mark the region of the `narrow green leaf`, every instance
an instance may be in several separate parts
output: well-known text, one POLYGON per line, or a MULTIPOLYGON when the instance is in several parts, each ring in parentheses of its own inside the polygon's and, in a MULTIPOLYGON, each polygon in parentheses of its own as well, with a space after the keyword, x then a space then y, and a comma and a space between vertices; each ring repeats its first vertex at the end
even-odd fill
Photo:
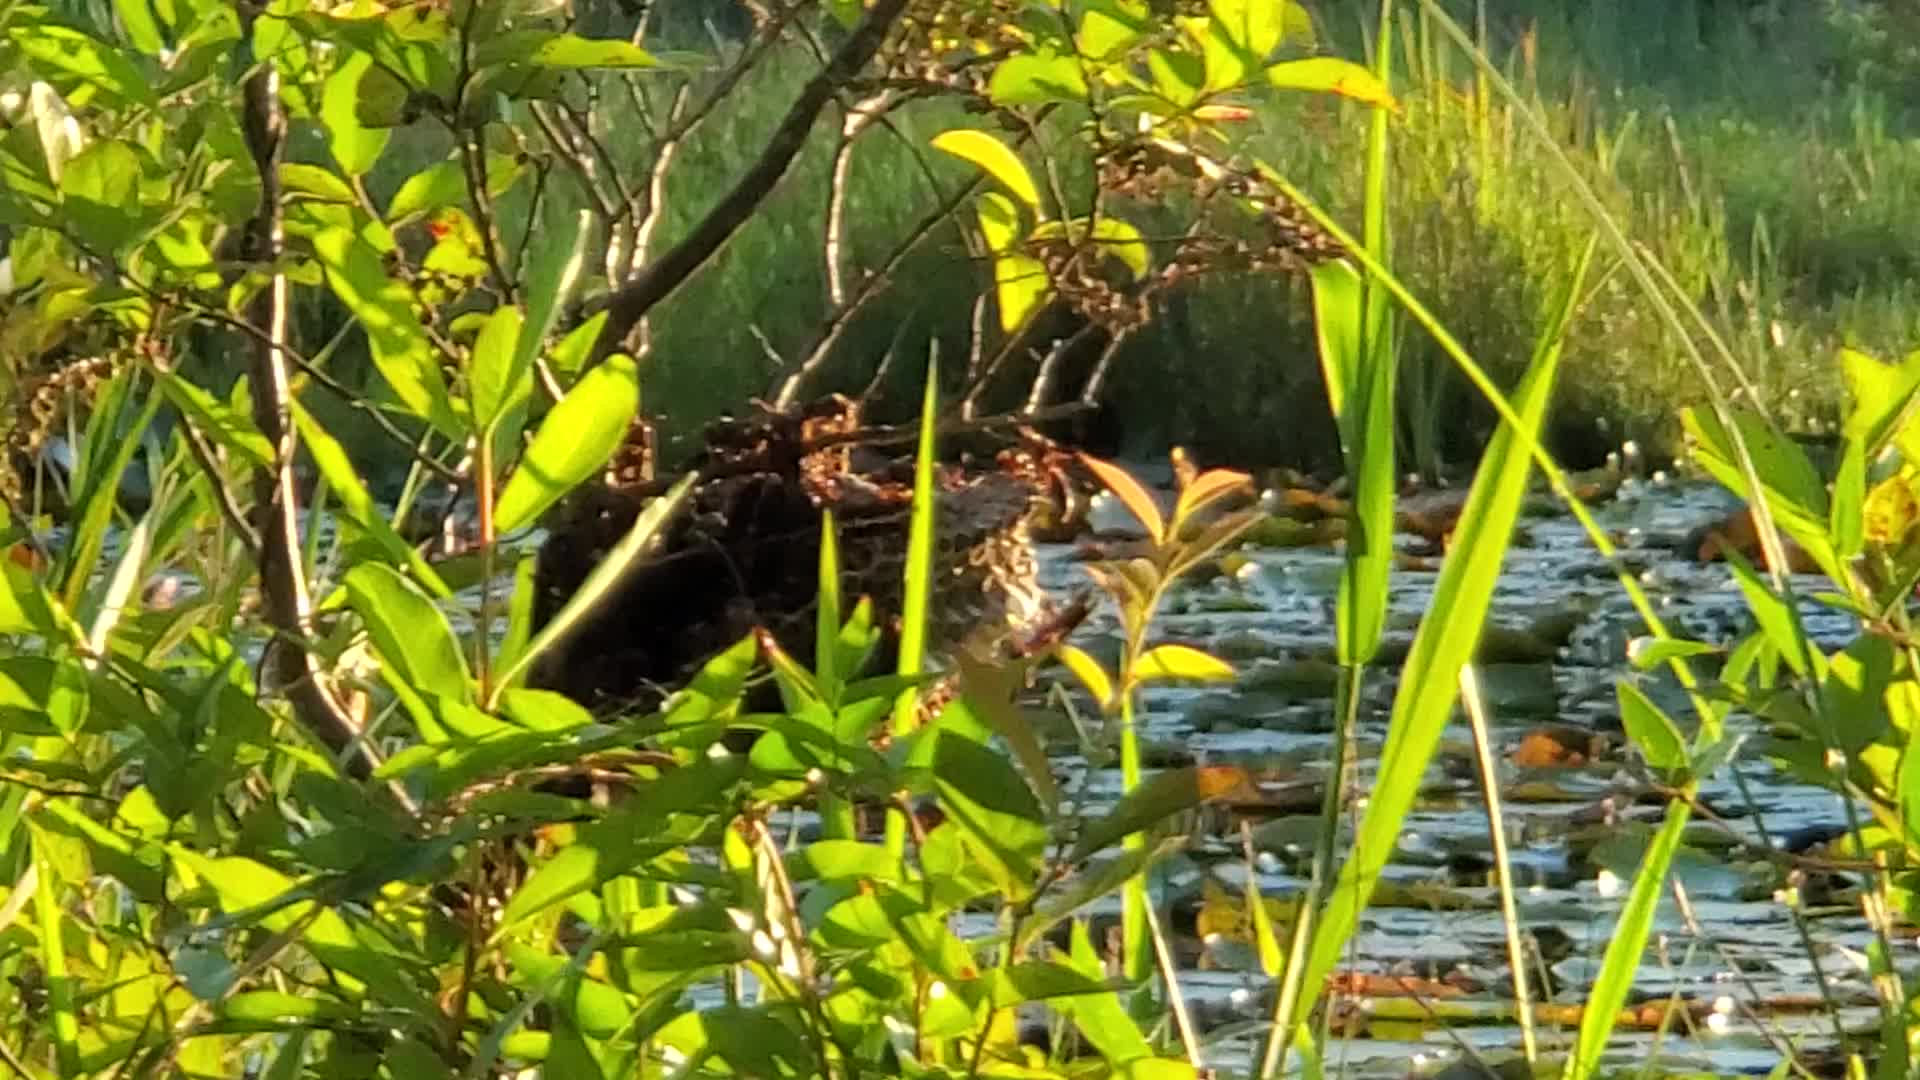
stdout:
POLYGON ((1721 651, 1718 647, 1702 642, 1670 638, 1637 637, 1629 641, 1627 648, 1627 660, 1637 671, 1646 672, 1676 660, 1697 656, 1715 654, 1721 651))
MULTIPOLYGON (((592 212, 583 210, 577 215, 571 235, 561 232, 539 247, 532 258, 527 283, 527 315, 514 351, 513 369, 516 378, 529 378, 545 341, 571 297, 580 277, 591 238, 594 219, 592 212)), ((596 325, 606 317, 603 311, 589 324, 596 325)))
POLYGON ((472 702, 471 680, 463 653, 443 612, 411 582, 388 566, 377 563, 361 563, 346 573, 344 583, 351 605, 361 617, 385 666, 382 674, 420 692, 434 694, 458 702, 472 702))
POLYGON ((326 480, 343 517, 367 533, 396 564, 407 566, 414 577, 436 598, 447 599, 453 595, 447 583, 416 549, 402 538, 377 506, 344 448, 297 400, 290 406, 295 424, 317 469, 326 480))
POLYGON ((502 305, 488 316, 475 341, 468 379, 473 422, 479 430, 488 431, 502 414, 530 395, 532 385, 529 371, 515 369, 515 350, 524 323, 517 307, 502 305))
MULTIPOLYGON (((1455 704, 1461 670, 1474 656, 1512 533, 1525 497, 1531 457, 1510 425, 1503 424, 1485 453, 1455 533, 1455 544, 1441 571, 1427 615, 1422 619, 1403 671, 1374 788, 1353 849, 1317 924, 1296 1015, 1277 1019, 1291 1026, 1304 1021, 1340 956, 1395 846, 1403 823, 1455 704)), ((1516 393, 1513 409, 1529 435, 1538 437, 1558 370, 1564 333, 1591 256, 1591 246, 1559 299, 1558 310, 1539 340, 1533 360, 1516 393)))
POLYGON ((319 230, 312 243, 330 286, 367 335, 374 363, 401 403, 414 414, 428 421, 450 438, 465 438, 465 426, 453 414, 445 381, 435 353, 411 307, 411 293, 405 284, 387 276, 381 255, 354 230, 342 225, 319 230))
POLYGON ((1331 57, 1317 57, 1307 59, 1284 61, 1266 68, 1266 80, 1270 86, 1280 89, 1336 94, 1373 106, 1392 107, 1394 103, 1390 90, 1372 72, 1353 62, 1331 57))
MULTIPOLYGON (((664 495, 652 501, 638 517, 628 532, 595 568, 580 588, 539 632, 528 646, 506 665, 495 681, 494 695, 515 684, 538 658, 564 639, 573 626, 592 612, 610 593, 632 564, 645 553, 692 490, 699 474, 689 473, 664 495)), ((701 679, 695 679, 694 690, 701 689, 701 679)), ((702 677, 706 678, 715 665, 710 664, 702 677)), ((747 639, 745 646, 750 648, 753 640, 747 639)), ((750 651, 746 663, 752 664, 750 651)))
POLYGON ((815 671, 818 682, 824 687, 831 688, 828 692, 829 699, 836 699, 844 674, 836 670, 839 637, 843 624, 841 612, 842 603, 837 533, 831 509, 822 511, 820 550, 818 564, 818 589, 815 636, 815 671))
POLYGON ((79 30, 51 23, 11 26, 9 34, 18 50, 50 75, 77 78, 131 104, 152 107, 156 101, 152 89, 131 62, 116 49, 79 30))
POLYGON ((1118 842, 1130 834, 1139 833, 1206 802, 1237 793, 1252 794, 1254 790, 1251 776, 1244 768, 1219 765, 1187 767, 1162 771, 1144 780, 1132 791, 1128 793, 1104 816, 1088 823, 1077 839, 1069 858, 1070 862, 1079 862, 1118 842))
MULTIPOLYGON (((935 514, 933 477, 938 393, 938 357, 929 357, 916 453, 915 486, 911 504, 897 673, 904 676, 919 675, 924 669, 931 595, 935 514)), ((894 712, 895 736, 909 735, 917 728, 916 693, 910 689, 901 694, 894 712)))
POLYGON ((495 527, 502 535, 533 523, 548 508, 603 467, 627 435, 639 403, 639 370, 633 358, 617 353, 588 372, 546 416, 495 506, 495 527))
POLYGON ((1563 1080, 1587 1080, 1596 1073, 1612 1031, 1633 984, 1635 974, 1645 952, 1658 902, 1665 889, 1667 874, 1690 817, 1690 804, 1677 798, 1668 804, 1666 817, 1635 874, 1631 893, 1609 940, 1599 976, 1588 991, 1576 1046, 1563 1073, 1563 1080))
POLYGON ((1048 838, 1042 810, 1026 782, 999 753, 974 740, 944 730, 938 736, 933 765, 935 784, 948 819, 964 830, 987 871, 1008 897, 1018 902, 1030 894, 1048 838))
POLYGON ((1684 739, 1672 719, 1632 681, 1620 678, 1616 684, 1624 728, 1649 764, 1656 769, 1673 770, 1684 768, 1688 763, 1684 739))
POLYGON ((1795 674, 1804 677, 1807 673, 1807 663, 1797 619, 1788 602, 1774 591, 1745 560, 1734 551, 1726 551, 1726 557, 1749 608, 1760 628, 1795 674))
POLYGON ((986 132, 975 129, 955 129, 944 132, 931 141, 935 148, 973 163, 985 172, 1036 212, 1042 207, 1039 190, 1021 159, 1001 140, 986 132))
POLYGON ((1836 555, 1842 559, 1851 559, 1860 554, 1864 546, 1864 506, 1866 498, 1866 463, 1863 444, 1858 440, 1848 438, 1834 482, 1829 528, 1831 539, 1836 555))

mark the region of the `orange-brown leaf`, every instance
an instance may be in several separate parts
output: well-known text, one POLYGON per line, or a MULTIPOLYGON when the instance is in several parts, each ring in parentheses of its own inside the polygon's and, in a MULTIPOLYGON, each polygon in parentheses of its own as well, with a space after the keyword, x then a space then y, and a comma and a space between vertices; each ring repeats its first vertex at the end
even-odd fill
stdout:
POLYGON ((1116 466, 1083 453, 1079 458, 1098 477, 1102 484, 1118 498, 1141 524, 1156 545, 1163 542, 1166 534, 1164 522, 1158 506, 1148 492, 1128 473, 1116 466))
POLYGON ((1200 474, 1181 491, 1174 512, 1175 522, 1181 522, 1213 502, 1236 492, 1252 493, 1252 478, 1248 474, 1224 469, 1214 469, 1200 474))

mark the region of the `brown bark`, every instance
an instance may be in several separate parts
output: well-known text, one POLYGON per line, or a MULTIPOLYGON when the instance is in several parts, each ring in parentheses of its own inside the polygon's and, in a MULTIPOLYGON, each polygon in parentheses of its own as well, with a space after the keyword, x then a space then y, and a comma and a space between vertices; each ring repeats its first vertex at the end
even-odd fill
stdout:
MULTIPOLYGON (((275 451, 272 463, 255 471, 255 532, 259 538, 259 565, 265 614, 276 635, 265 651, 263 673, 284 689, 302 725, 333 752, 353 777, 367 778, 377 764, 358 727, 331 692, 322 669, 303 645, 311 631, 311 608, 298 534, 300 507, 293 469, 296 441, 291 416, 287 355, 288 281, 277 273, 249 304, 245 318, 261 333, 252 336, 250 379, 254 422, 275 451)), ((285 247, 279 173, 287 128, 279 96, 278 73, 270 62, 257 60, 244 85, 243 135, 262 183, 259 207, 246 232, 244 258, 253 266, 272 266, 285 247)), ((244 40, 250 39, 252 23, 260 9, 244 2, 238 6, 244 40)))

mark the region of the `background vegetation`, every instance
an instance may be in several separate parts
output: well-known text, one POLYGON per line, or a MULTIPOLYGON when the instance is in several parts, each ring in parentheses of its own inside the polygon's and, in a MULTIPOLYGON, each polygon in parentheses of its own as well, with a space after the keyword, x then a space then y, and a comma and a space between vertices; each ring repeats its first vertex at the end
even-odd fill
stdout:
MULTIPOLYGON (((1536 103, 1631 235, 1673 270, 1790 426, 1816 431, 1836 420, 1839 388, 1827 360, 1841 343, 1892 356, 1920 334, 1920 125, 1915 16, 1901 5, 1849 0, 1731 3, 1708 0, 1491 0, 1450 5, 1469 28, 1484 6, 1486 45, 1536 103)), ((1545 149, 1521 135, 1512 106, 1490 95, 1411 7, 1396 45, 1402 70, 1391 214, 1398 270, 1472 350, 1506 380, 1517 376, 1539 327, 1532 321, 1588 235, 1586 219, 1552 181, 1545 149)), ((1113 377, 1110 414, 1094 432, 1101 449, 1147 456, 1175 441, 1238 463, 1329 466, 1336 450, 1317 371, 1309 303, 1300 283, 1266 279, 1205 282, 1164 301, 1164 319, 1135 337, 1113 377)), ((772 365, 755 329, 782 351, 803 346, 823 315, 819 193, 830 165, 831 138, 820 132, 787 190, 662 322, 650 407, 681 433, 767 387, 772 365)), ((1658 455, 1677 446, 1676 404, 1699 404, 1699 391, 1670 337, 1623 282, 1607 281, 1571 328, 1552 444, 1574 465, 1592 464, 1630 437, 1658 455)), ((897 297, 856 326, 835 364, 838 385, 858 388, 890 347, 915 357, 937 336, 951 355, 965 353, 965 308, 950 299, 979 290, 987 273, 951 234, 909 262, 897 297)), ((1249 155, 1276 162, 1345 220, 1358 220, 1365 133, 1361 107, 1331 99, 1267 98, 1238 132, 1249 155)), ((913 222, 934 178, 950 186, 962 173, 950 163, 921 161, 915 139, 954 119, 935 108, 905 113, 897 140, 875 139, 851 177, 856 250, 882 252, 913 222)), ((687 176, 733 176, 808 67, 797 53, 760 71, 687 150, 687 176)), ((1491 430, 1492 417, 1415 334, 1406 363, 1434 377, 1401 411, 1410 435, 1449 440, 1450 458, 1464 461, 1491 430), (1476 424, 1440 424, 1468 409, 1476 424)), ((1312 4, 1328 52, 1363 56, 1376 13, 1372 3, 1312 4)), ((893 407, 907 413, 915 399, 908 364, 893 407)), ((669 215, 668 234, 703 209, 692 199, 669 215)), ((677 31, 705 34, 684 5, 677 31)))

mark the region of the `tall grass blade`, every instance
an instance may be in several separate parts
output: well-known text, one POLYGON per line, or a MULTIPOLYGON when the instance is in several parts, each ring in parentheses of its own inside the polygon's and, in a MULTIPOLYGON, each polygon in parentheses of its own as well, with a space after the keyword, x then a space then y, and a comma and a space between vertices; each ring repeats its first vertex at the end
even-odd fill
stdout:
POLYGON ((581 587, 491 686, 487 705, 489 709, 496 708, 500 694, 519 680, 535 661, 558 643, 573 626, 593 611, 657 537, 688 496, 698 478, 697 474, 689 474, 647 506, 627 533, 588 577, 581 587))
MULTIPOLYGON (((830 705, 839 705, 844 680, 856 673, 836 670, 842 624, 842 594, 836 523, 831 511, 824 511, 822 517, 818 571, 815 658, 815 676, 830 705)), ((819 806, 823 839, 853 839, 857 833, 852 807, 833 792, 821 791, 819 806)))
MULTIPOLYGON (((938 395, 938 352, 929 356, 918 439, 900 630, 897 672, 903 676, 918 676, 924 669, 932 579, 932 560, 935 518, 933 477, 938 395)), ((919 726, 917 689, 911 685, 897 697, 892 720, 896 738, 912 734, 919 726)), ((889 851, 897 855, 905 850, 905 821, 897 811, 888 815, 886 841, 889 851)))
POLYGON ((1667 873, 1691 815, 1688 802, 1677 798, 1669 803, 1665 822, 1650 845, 1634 877, 1633 887, 1607 948, 1599 976, 1587 996, 1576 1046, 1562 1073, 1563 1080, 1586 1080, 1594 1075, 1628 993, 1648 941, 1658 900, 1665 886, 1667 873))
POLYGON ((1454 705, 1460 672, 1472 658, 1527 487, 1531 459, 1523 444, 1537 439, 1561 360, 1564 332, 1592 255, 1590 245, 1560 299, 1557 315, 1546 327, 1513 402, 1521 426, 1503 425, 1488 447, 1455 531, 1455 542, 1438 579, 1432 604, 1415 637, 1396 696, 1377 781, 1350 858, 1323 913, 1303 977, 1304 991, 1291 1016, 1276 1017, 1287 1028, 1304 1020, 1334 966, 1393 851, 1399 832, 1454 705))

